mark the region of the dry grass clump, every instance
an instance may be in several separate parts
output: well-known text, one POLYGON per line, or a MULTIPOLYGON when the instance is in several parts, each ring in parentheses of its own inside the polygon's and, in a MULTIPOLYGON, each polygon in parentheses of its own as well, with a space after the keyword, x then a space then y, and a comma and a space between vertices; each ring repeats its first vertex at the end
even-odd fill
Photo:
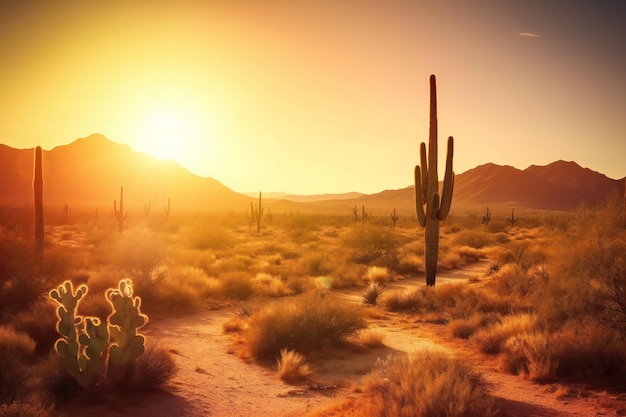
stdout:
POLYGON ((384 342, 385 334, 379 331, 371 329, 365 329, 358 332, 355 338, 358 343, 363 346, 367 348, 375 348, 385 346, 384 342))
POLYGON ((499 354, 503 349, 505 342, 511 337, 517 336, 526 333, 530 333, 539 330, 538 321, 538 317, 526 313, 503 317, 501 321, 487 328, 481 329, 475 332, 471 337, 471 341, 476 344, 483 353, 492 354, 499 354))
POLYGON ((618 384, 623 384, 626 380, 624 373, 626 369, 626 354, 623 339, 618 335, 604 327, 591 324, 583 325, 573 323, 565 326, 562 330, 555 333, 550 337, 549 351, 553 361, 557 364, 555 372, 558 377, 567 377, 587 381, 591 378, 607 378, 618 384))
POLYGON ((481 379, 463 360, 455 358, 444 352, 432 350, 421 350, 408 355, 396 355, 378 363, 378 372, 370 377, 365 389, 369 399, 368 408, 368 415, 382 417, 410 416, 415 417, 446 416, 451 417, 481 417, 494 416, 497 412, 494 399, 488 395, 481 379))
POLYGON ((310 368, 306 363, 305 357, 301 354, 293 350, 287 349, 282 349, 280 352, 280 357, 277 361, 276 369, 278 374, 281 379, 289 383, 299 382, 307 379, 311 372, 310 368))
POLYGON ((393 312, 405 312, 422 313, 428 311, 432 312, 437 310, 437 302, 434 289, 427 287, 423 287, 414 291, 408 292, 403 292, 395 291, 387 294, 383 301, 383 304, 386 309, 393 312))
POLYGON ((281 297, 291 295, 292 291, 281 278, 280 276, 275 276, 265 273, 257 273, 255 277, 252 280, 252 286, 255 294, 273 297, 281 297))
POLYGON ((391 278, 388 268, 384 267, 374 266, 370 266, 367 270, 366 276, 366 280, 370 282, 384 283, 389 282, 391 278))
POLYGON ((377 305, 378 301, 384 293, 385 289, 384 285, 378 282, 370 282, 366 288, 363 293, 363 303, 371 305, 377 305))
POLYGON ((395 265, 395 269, 398 273, 405 274, 416 274, 421 273, 425 271, 423 256, 419 256, 415 254, 409 253, 402 256, 398 261, 397 265, 395 265))
POLYGON ((129 376, 123 385, 133 388, 155 388, 163 386, 173 378, 177 370, 176 364, 169 350, 159 345, 149 344, 144 353, 131 362, 131 366, 129 370, 129 376))
POLYGON ((220 278, 220 281, 222 285, 222 293, 226 298, 234 300, 247 300, 254 295, 254 291, 252 282, 252 278, 248 272, 242 271, 232 271, 223 274, 220 278))
POLYGON ((250 354, 259 359, 268 359, 277 357, 282 349, 291 349, 304 353, 330 345, 340 343, 347 337, 367 326, 361 310, 355 306, 348 305, 323 294, 314 293, 298 297, 289 303, 276 303, 252 314, 249 321, 249 327, 244 335, 246 344, 250 354))
POLYGON ((9 404, 24 397, 28 391, 26 385, 28 378, 28 365, 32 358, 35 348, 35 343, 30 337, 25 334, 17 332, 13 328, 1 326, 0 331, 0 404, 9 404))
POLYGON ((396 230, 381 226, 373 225, 364 225, 351 229, 344 238, 344 244, 351 250, 351 259, 358 263, 383 265, 395 263, 397 252, 402 242, 402 239, 396 230))
POLYGON ((476 313, 467 318, 459 318, 451 320, 448 324, 448 328, 451 335, 456 338, 464 339, 468 339, 478 329, 484 326, 485 318, 482 314, 476 313))
POLYGON ((551 382, 555 377, 555 371, 558 364, 552 357, 549 348, 549 335, 544 332, 534 332, 530 333, 524 333, 510 337, 505 343, 503 347, 503 353, 500 361, 502 368, 511 373, 527 375, 531 380, 542 383, 551 382))
POLYGON ((470 247, 476 249, 480 249, 489 246, 493 244, 493 235, 482 230, 470 230, 466 229, 459 232, 454 236, 454 240, 455 246, 465 246, 470 247))

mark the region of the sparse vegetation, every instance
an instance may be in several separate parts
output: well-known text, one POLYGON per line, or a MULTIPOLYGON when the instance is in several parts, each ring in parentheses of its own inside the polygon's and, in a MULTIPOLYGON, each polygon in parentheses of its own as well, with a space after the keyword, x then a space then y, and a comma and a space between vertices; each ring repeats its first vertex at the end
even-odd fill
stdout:
POLYGON ((350 336, 367 326, 362 313, 357 307, 340 302, 329 295, 315 293, 310 295, 300 296, 288 304, 272 304, 251 315, 248 329, 245 335, 247 347, 253 356, 260 359, 269 359, 276 358, 282 349, 292 349, 303 354, 318 349, 340 343, 350 336))
MULTIPOLYGON (((384 347, 385 331, 364 329, 374 317, 432 326, 447 326, 440 332, 496 360, 503 371, 518 374, 533 381, 567 385, 571 380, 621 384, 626 366, 623 350, 626 316, 624 298, 626 235, 622 218, 609 208, 582 208, 575 213, 534 214, 522 211, 523 220, 508 228, 504 211, 495 209, 489 227, 481 226, 477 215, 458 213, 441 228, 439 270, 452 269, 480 262, 481 270, 467 282, 439 283, 435 289, 416 285, 417 274, 424 271, 424 245, 415 240, 425 232, 407 220, 392 228, 386 211, 378 218, 375 211, 366 224, 353 223, 345 212, 340 216, 321 214, 285 214, 273 209, 274 217, 258 234, 249 232, 244 215, 176 215, 165 225, 155 217, 128 216, 122 236, 117 233, 115 217, 103 215, 94 226, 92 210, 83 216, 73 205, 72 224, 66 224, 61 215, 46 217, 46 256, 41 268, 35 263, 32 242, 32 215, 15 224, 16 215, 4 214, 10 225, 0 224, 0 316, 4 321, 3 329, 31 341, 34 348, 0 372, 10 372, 15 382, 2 410, 28 407, 48 414, 51 405, 82 391, 60 363, 47 357, 56 340, 53 306, 45 298, 45 292, 68 279, 76 289, 85 283, 90 292, 81 298, 77 314, 106 320, 112 310, 104 295, 123 276, 132 277, 143 308, 157 323, 165 317, 199 313, 207 308, 235 308, 239 305, 254 306, 241 315, 223 323, 223 331, 239 343, 238 348, 272 367, 284 349, 300 354, 317 373, 316 353, 347 346, 360 350, 384 347), (339 300, 339 296, 350 293, 352 301, 339 300), (36 400, 27 392, 38 392, 36 400), (376 307, 358 306, 363 302, 376 307)), ((120 384, 133 389, 161 385, 172 376, 171 353, 148 343, 144 354, 134 360, 120 384)))
POLYGON ((479 375, 473 371, 467 363, 444 352, 431 350, 420 350, 408 355, 397 355, 379 362, 377 371, 367 383, 366 392, 368 396, 368 415, 383 417, 408 416, 425 417, 435 416, 466 417, 486 417, 496 415, 495 400, 487 394, 486 388, 479 375))

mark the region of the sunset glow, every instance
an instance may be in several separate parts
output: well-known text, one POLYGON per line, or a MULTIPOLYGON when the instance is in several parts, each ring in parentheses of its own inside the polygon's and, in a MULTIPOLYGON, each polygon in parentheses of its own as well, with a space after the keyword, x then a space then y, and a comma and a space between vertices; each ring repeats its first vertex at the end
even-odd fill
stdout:
POLYGON ((190 120, 183 115, 171 110, 155 110, 146 114, 139 122, 138 129, 139 131, 137 136, 138 140, 137 149, 162 159, 168 158, 180 161, 185 161, 188 153, 192 152, 195 147, 195 143, 199 141, 199 132, 194 127, 194 121, 190 120))
POLYGON ((0 4, 0 59, 5 65, 0 66, 0 142, 19 149, 39 145, 48 150, 96 132, 161 158, 171 158, 198 175, 211 176, 238 191, 260 190, 308 193, 360 191, 370 193, 411 184, 418 146, 428 135, 428 76, 433 72, 438 78, 440 143, 449 135, 456 137, 455 170, 458 174, 488 161, 523 168, 562 159, 573 161, 617 179, 626 175, 621 155, 626 154, 624 109, 626 105, 626 60, 622 41, 626 35, 624 2, 520 2, 396 1, 295 2, 189 1, 175 2, 42 2, 35 8, 18 1, 0 4))

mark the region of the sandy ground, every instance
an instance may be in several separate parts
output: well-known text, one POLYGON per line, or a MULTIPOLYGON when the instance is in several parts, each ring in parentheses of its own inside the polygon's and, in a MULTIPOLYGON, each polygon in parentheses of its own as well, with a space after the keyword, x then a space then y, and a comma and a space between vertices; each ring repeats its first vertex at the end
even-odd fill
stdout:
MULTIPOLYGON (((490 392, 499 399, 504 415, 512 417, 548 416, 553 417, 596 416, 612 417, 620 415, 615 409, 606 406, 626 399, 602 393, 587 392, 583 395, 572 395, 560 400, 554 393, 554 387, 536 384, 518 377, 498 372, 494 360, 471 349, 468 341, 450 340, 445 335, 445 327, 441 325, 412 322, 407 316, 390 314, 371 320, 371 327, 385 334, 385 347, 366 350, 347 350, 333 352, 332 358, 314 360, 312 366, 314 373, 311 381, 298 385, 288 385, 278 378, 271 363, 260 364, 243 360, 237 355, 237 338, 223 332, 222 324, 234 316, 235 306, 218 310, 209 310, 190 316, 162 320, 151 324, 145 331, 148 337, 171 350, 174 354, 179 371, 171 383, 164 391, 143 393, 135 397, 119 396, 74 404, 60 414, 107 417, 118 416, 154 417, 159 416, 225 416, 258 417, 265 416, 288 417, 303 416, 347 398, 358 400, 363 394, 354 388, 362 377, 372 370, 378 358, 384 358, 392 352, 409 352, 427 345, 446 349, 456 354, 470 356, 489 384, 490 392)), ((460 280, 485 272, 486 264, 480 263, 468 268, 441 275, 437 282, 460 280)), ((360 292, 345 291, 338 295, 349 301, 360 302, 360 292)), ((422 285, 418 281, 401 281, 394 285, 408 287, 422 285)))

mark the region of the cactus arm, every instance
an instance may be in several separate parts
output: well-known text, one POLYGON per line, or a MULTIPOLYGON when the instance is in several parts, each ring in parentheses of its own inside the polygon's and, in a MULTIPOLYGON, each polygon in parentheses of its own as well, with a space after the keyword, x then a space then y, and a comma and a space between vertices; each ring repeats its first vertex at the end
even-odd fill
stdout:
POLYGON ((427 203, 426 197, 428 194, 427 186, 428 182, 428 165, 426 151, 426 145, 422 142, 420 146, 420 157, 421 177, 421 181, 420 183, 422 188, 421 193, 422 191, 422 205, 427 203))
POLYGON ((416 214, 418 222, 421 227, 425 227, 426 223, 426 218, 423 205, 424 197, 422 191, 421 172, 420 165, 416 165, 414 170, 415 186, 415 202, 416 214))
POLYGON ((440 220, 445 220, 449 213, 451 206, 454 183, 454 178, 455 178, 452 166, 454 143, 453 136, 448 138, 447 148, 446 165, 441 200, 441 204, 438 215, 440 220))

